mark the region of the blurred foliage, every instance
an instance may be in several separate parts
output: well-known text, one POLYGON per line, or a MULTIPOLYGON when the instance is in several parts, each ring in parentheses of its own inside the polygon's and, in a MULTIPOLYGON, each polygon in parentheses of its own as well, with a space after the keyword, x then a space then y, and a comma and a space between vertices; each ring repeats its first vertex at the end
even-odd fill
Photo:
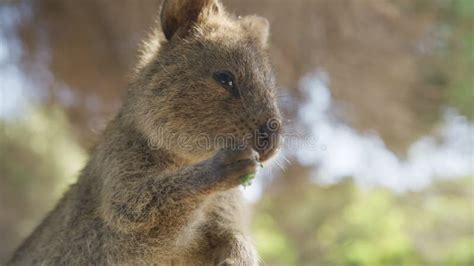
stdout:
POLYGON ((452 33, 458 41, 450 43, 449 52, 445 57, 450 57, 454 64, 449 70, 452 81, 448 89, 448 102, 453 106, 457 107, 460 112, 474 121, 474 1, 468 0, 460 0, 458 1, 447 1, 452 4, 453 12, 452 22, 449 25, 453 26, 452 33))
POLYGON ((441 0, 435 1, 417 0, 417 11, 424 10, 429 10, 435 8, 439 9, 437 22, 430 45, 434 47, 434 54, 421 66, 423 75, 427 83, 442 91, 445 105, 453 106, 457 108, 460 112, 471 120, 474 120, 474 13, 474 1, 470 0, 441 0))
MULTIPOLYGON (((421 191, 402 194, 395 194, 391 191, 375 188, 359 188, 349 181, 324 187, 308 181, 297 186, 292 185, 287 189, 271 193, 272 187, 261 202, 256 205, 254 228, 260 251, 266 265, 426 265, 474 265, 474 219, 472 206, 474 177, 438 182, 431 187, 421 191)), ((282 184, 274 184, 277 188, 282 184)))

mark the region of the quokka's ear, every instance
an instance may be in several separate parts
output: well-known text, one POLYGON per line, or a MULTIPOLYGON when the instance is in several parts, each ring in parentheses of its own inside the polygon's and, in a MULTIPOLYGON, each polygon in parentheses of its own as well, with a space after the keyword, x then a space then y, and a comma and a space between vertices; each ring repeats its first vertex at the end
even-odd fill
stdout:
POLYGON ((164 0, 162 5, 160 18, 163 32, 165 36, 168 40, 177 34, 184 38, 192 26, 200 23, 210 16, 215 15, 221 11, 221 7, 217 0, 164 0))
POLYGON ((247 31, 248 32, 252 34, 254 39, 256 39, 263 48, 266 48, 268 44, 268 40, 270 33, 270 26, 269 21, 265 18, 258 16, 252 15, 254 16, 248 16, 241 18, 241 22, 243 26, 247 31))

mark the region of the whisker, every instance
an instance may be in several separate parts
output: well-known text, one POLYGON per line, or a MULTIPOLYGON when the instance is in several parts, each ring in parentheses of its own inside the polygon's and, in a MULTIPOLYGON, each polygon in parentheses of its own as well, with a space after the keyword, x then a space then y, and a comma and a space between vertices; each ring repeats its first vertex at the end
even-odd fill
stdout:
POLYGON ((289 166, 291 163, 291 162, 287 157, 286 155, 282 154, 281 157, 289 166))

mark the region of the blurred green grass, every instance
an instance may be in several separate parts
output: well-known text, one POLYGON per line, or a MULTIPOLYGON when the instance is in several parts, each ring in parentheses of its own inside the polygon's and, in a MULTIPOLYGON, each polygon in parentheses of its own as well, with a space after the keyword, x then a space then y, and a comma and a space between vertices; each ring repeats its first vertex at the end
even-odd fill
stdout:
POLYGON ((298 196, 291 192, 283 193, 268 193, 256 207, 254 225, 254 231, 265 265, 474 265, 474 237, 473 195, 474 177, 466 177, 447 181, 440 181, 421 191, 399 194, 379 188, 360 188, 349 181, 325 187, 306 181, 304 185, 298 185, 298 196))

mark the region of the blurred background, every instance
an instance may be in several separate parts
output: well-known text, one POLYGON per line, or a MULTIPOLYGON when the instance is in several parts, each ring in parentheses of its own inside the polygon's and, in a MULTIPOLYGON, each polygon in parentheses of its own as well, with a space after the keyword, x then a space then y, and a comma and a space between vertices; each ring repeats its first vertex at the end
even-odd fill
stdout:
MULTIPOLYGON (((279 157, 260 172, 256 183, 243 191, 253 209, 253 230, 264 265, 474 265, 474 109, 474 0, 222 0, 229 11, 240 15, 259 14, 269 19, 272 28, 270 53, 277 71, 280 88, 280 105, 285 115, 285 146, 279 157)), ((0 0, 0 265, 52 207, 64 191, 75 179, 104 127, 118 109, 132 68, 137 60, 137 48, 154 24, 160 4, 160 0, 0 0)))

